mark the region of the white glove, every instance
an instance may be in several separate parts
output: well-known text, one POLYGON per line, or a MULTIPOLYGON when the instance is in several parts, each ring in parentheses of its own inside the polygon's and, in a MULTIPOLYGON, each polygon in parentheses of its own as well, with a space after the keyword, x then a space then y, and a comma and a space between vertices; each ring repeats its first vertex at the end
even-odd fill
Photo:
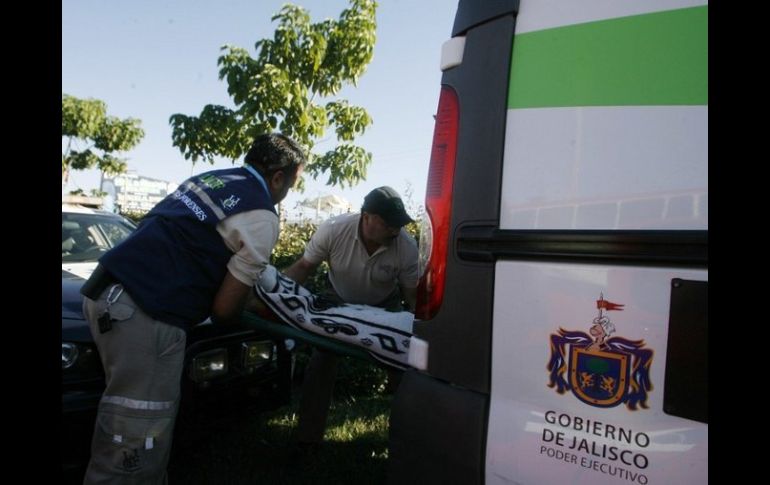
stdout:
POLYGON ((267 265, 261 274, 259 279, 258 284, 264 291, 269 292, 276 292, 278 288, 278 277, 277 279, 278 272, 276 268, 271 265, 267 265))

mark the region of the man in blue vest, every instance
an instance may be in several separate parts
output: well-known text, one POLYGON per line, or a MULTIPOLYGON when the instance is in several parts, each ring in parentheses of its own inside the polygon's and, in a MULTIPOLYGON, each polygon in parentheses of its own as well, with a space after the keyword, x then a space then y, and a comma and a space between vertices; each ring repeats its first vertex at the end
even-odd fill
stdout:
POLYGON ((274 206, 283 200, 301 173, 305 160, 304 152, 296 142, 280 134, 265 134, 256 138, 246 156, 243 167, 212 171, 191 177, 152 209, 129 238, 102 256, 95 272, 83 286, 84 311, 105 370, 106 388, 100 400, 85 483, 165 483, 173 429, 178 407, 187 329, 210 316, 216 325, 236 321, 248 300, 255 297, 251 289, 266 266, 279 234, 279 222, 274 206))

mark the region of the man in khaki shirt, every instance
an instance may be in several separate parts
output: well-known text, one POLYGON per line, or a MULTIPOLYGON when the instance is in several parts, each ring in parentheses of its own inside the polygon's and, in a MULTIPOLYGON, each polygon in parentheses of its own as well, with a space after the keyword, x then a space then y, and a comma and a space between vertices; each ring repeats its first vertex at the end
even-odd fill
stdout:
MULTIPOLYGON (((396 191, 389 187, 384 186, 373 190, 366 197, 360 214, 347 214, 332 218, 321 224, 307 245, 303 256, 284 272, 302 285, 324 260, 328 262, 330 288, 326 295, 340 303, 364 304, 383 308, 392 311, 404 310, 402 300, 406 302, 407 310, 414 311, 416 297, 418 248, 416 242, 402 227, 413 221, 405 211, 402 200, 396 191)), ((314 349, 305 373, 299 411, 298 442, 301 450, 319 444, 323 437, 337 369, 337 354, 314 349)), ((398 376, 390 374, 390 379, 398 376)))

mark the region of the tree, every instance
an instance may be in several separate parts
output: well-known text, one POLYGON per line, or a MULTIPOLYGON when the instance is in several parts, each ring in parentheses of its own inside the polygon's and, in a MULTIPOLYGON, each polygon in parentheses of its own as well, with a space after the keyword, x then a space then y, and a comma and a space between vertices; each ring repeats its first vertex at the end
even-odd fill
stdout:
POLYGON ((365 179, 367 169, 371 161, 371 153, 352 143, 356 136, 363 134, 372 121, 364 108, 351 105, 344 99, 332 98, 348 83, 355 85, 372 58, 376 30, 375 14, 377 3, 373 0, 351 0, 350 8, 344 10, 337 21, 329 19, 312 24, 308 13, 303 7, 287 4, 271 19, 279 22, 273 38, 260 40, 254 44, 259 56, 252 58, 244 48, 226 45, 220 49, 225 52, 218 58, 219 80, 225 79, 236 109, 207 104, 198 117, 175 114, 170 117, 173 145, 179 148, 184 157, 194 163, 201 159, 213 164, 215 155, 237 160, 248 150, 253 137, 278 130, 303 144, 309 159, 304 171, 315 178, 328 171, 327 185, 352 186, 365 179), (317 142, 322 139, 328 127, 333 127, 339 144, 319 156, 312 151, 317 142))
POLYGON ((132 118, 120 119, 106 114, 106 105, 103 101, 94 99, 81 99, 62 93, 62 137, 66 139, 66 146, 62 155, 62 183, 66 182, 70 170, 80 170, 98 167, 105 174, 117 174, 125 172, 127 167, 124 159, 114 156, 113 152, 130 150, 140 142, 144 135, 140 120, 132 118))

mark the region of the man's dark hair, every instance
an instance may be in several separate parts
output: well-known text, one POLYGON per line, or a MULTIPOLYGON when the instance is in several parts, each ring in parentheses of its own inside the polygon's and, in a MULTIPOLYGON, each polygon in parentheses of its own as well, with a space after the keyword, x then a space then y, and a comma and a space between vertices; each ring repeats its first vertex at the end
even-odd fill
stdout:
POLYGON ((256 169, 264 176, 269 176, 278 171, 282 171, 288 175, 294 175, 299 167, 305 163, 306 157, 300 145, 289 137, 279 133, 257 135, 246 155, 244 161, 256 169))

